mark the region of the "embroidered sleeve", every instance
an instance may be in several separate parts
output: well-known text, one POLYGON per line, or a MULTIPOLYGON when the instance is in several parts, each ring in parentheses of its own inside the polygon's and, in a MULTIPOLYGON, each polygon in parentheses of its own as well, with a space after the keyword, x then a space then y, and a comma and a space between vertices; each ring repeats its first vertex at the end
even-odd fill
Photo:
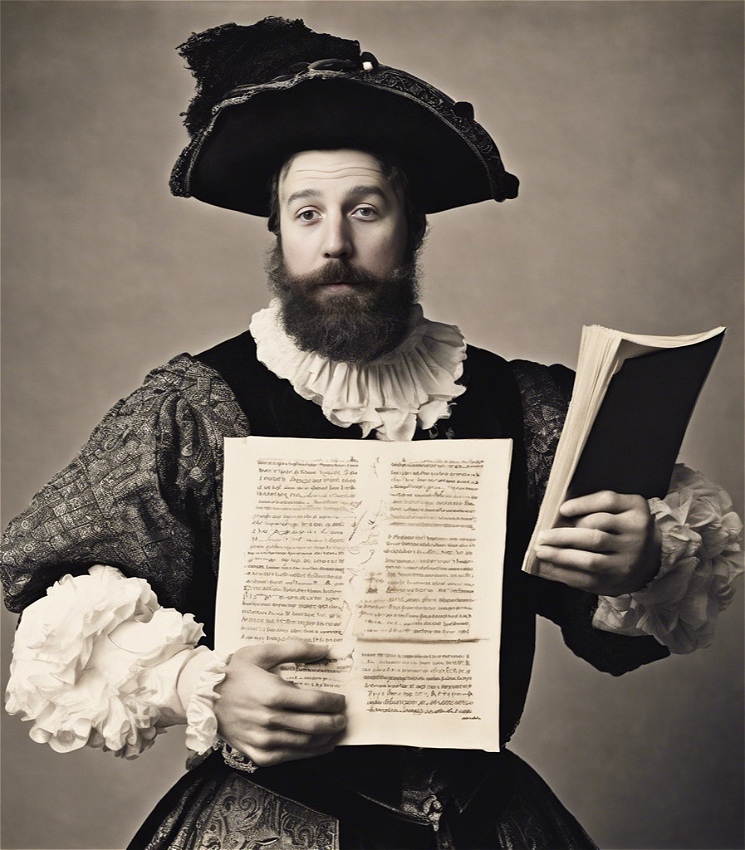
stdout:
POLYGON ((19 625, 7 708, 33 721, 31 736, 63 751, 86 745, 100 746, 127 757, 139 754, 167 725, 189 721, 186 740, 198 747, 209 741, 216 725, 209 709, 221 668, 205 647, 194 648, 204 633, 189 610, 203 622, 212 617, 215 566, 219 551, 219 509, 223 437, 248 434, 247 423, 226 383, 210 368, 183 354, 149 375, 142 387, 113 407, 75 459, 36 495, 30 506, 5 529, 0 557, 6 604, 12 612, 26 609, 19 625))
POLYGON ((96 564, 86 575, 66 576, 50 588, 46 596, 27 607, 16 634, 6 699, 7 711, 33 723, 29 735, 35 742, 48 744, 57 752, 68 752, 89 745, 132 759, 152 745, 157 734, 169 726, 188 721, 187 744, 206 750, 213 743, 217 729, 210 702, 205 699, 224 676, 224 666, 207 647, 195 648, 204 631, 192 615, 161 607, 146 580, 125 577, 114 568, 96 564))
POLYGON ((558 365, 548 367, 528 361, 517 360, 510 363, 518 384, 522 400, 524 423, 524 437, 527 461, 529 503, 535 519, 544 495, 554 457, 564 423, 571 395, 574 375, 568 368, 558 365))
POLYGON ((149 375, 142 387, 113 407, 76 458, 36 495, 30 506, 8 526, 3 538, 0 562, 7 608, 17 612, 44 595, 47 588, 65 574, 80 575, 95 563, 117 566, 124 574, 146 578, 164 604, 194 612, 203 622, 205 617, 191 605, 197 595, 191 591, 195 571, 212 574, 219 546, 219 492, 222 481, 222 437, 248 434, 247 424, 227 385, 209 368, 183 354, 149 375))
POLYGON ((662 565, 655 579, 641 591, 616 597, 600 597, 593 621, 595 628, 626 635, 652 635, 675 654, 684 654, 711 645, 718 616, 730 603, 734 593, 733 581, 743 572, 742 524, 727 493, 699 472, 677 465, 672 478, 670 491, 664 500, 650 499, 650 508, 662 535, 662 565))

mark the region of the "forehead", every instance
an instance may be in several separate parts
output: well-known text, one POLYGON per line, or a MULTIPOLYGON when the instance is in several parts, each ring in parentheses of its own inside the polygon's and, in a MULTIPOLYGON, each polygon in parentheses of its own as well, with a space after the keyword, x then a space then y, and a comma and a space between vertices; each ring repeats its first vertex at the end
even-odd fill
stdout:
POLYGON ((322 192, 327 191, 331 192, 338 187, 343 189, 350 183, 377 186, 392 191, 388 180, 383 172, 380 162, 373 155, 363 151, 346 149, 340 150, 305 151, 296 154, 282 170, 280 177, 280 193, 283 197, 299 189, 308 187, 322 192))

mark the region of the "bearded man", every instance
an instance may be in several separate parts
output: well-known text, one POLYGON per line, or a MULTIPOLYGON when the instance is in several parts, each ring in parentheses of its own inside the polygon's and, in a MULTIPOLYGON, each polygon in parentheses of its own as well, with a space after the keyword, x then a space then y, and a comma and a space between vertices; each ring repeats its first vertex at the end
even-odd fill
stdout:
MULTIPOLYGON (((619 674, 709 640, 712 615, 729 601, 739 530, 733 523, 719 554, 699 563, 725 580, 693 585, 680 596, 681 604, 707 612, 702 621, 663 631, 651 613, 656 576, 675 570, 677 553, 667 545, 664 503, 632 494, 596 493, 564 503, 568 527, 547 532, 536 552, 543 565, 539 578, 521 573, 520 564, 544 489, 572 386, 569 370, 504 359, 466 344, 456 327, 426 320, 418 303, 416 260, 426 228, 425 213, 517 194, 517 179, 506 172, 494 142, 474 120, 472 109, 403 72, 381 66, 356 43, 311 32, 302 23, 270 18, 248 28, 228 24, 194 36, 181 49, 197 77, 198 91, 185 120, 193 138, 174 168, 172 191, 249 214, 266 215, 277 240, 267 266, 274 302, 254 316, 249 331, 194 357, 183 354, 149 375, 142 387, 111 410, 73 463, 60 473, 6 531, 2 560, 8 607, 26 610, 18 632, 7 708, 33 721, 32 737, 62 751, 90 745, 135 757, 167 726, 185 722, 195 765, 158 805, 131 843, 130 848, 269 846, 280 848, 591 848, 593 842, 532 769, 509 752, 394 747, 342 747, 345 721, 343 696, 289 685, 275 670, 283 662, 320 660, 327 650, 298 639, 244 647, 225 660, 212 652, 224 437, 252 435, 384 440, 498 438, 513 439, 500 653, 500 741, 505 747, 519 721, 530 677, 537 613, 558 622, 569 647, 603 671, 619 674)), ((680 469, 672 486, 696 491, 696 476, 680 469)))

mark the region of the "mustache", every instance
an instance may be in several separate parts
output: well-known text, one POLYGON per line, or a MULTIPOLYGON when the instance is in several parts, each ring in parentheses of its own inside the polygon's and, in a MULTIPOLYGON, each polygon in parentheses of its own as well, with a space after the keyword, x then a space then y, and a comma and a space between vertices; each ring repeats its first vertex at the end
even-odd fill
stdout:
POLYGON ((331 259, 318 269, 302 275, 293 276, 292 280, 295 285, 305 290, 309 290, 330 284, 343 283, 364 287, 372 287, 378 285, 380 279, 373 274, 357 267, 347 261, 340 259, 331 259))

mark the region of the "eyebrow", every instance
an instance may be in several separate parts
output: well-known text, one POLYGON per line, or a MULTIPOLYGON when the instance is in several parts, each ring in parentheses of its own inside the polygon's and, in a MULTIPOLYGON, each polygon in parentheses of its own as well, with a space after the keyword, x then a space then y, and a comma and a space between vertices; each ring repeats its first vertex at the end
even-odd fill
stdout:
MULTIPOLYGON (((345 198, 348 199, 369 195, 373 195, 378 197, 385 201, 389 199, 380 187, 373 185, 358 185, 351 188, 345 192, 345 198)), ((322 193, 317 189, 309 188, 294 192, 288 197, 285 203, 288 205, 297 200, 321 197, 322 193)))
POLYGON ((319 190, 313 189, 307 189, 303 190, 300 190, 293 193, 288 197, 285 203, 288 205, 296 200, 312 197, 319 197, 321 194, 319 190))

